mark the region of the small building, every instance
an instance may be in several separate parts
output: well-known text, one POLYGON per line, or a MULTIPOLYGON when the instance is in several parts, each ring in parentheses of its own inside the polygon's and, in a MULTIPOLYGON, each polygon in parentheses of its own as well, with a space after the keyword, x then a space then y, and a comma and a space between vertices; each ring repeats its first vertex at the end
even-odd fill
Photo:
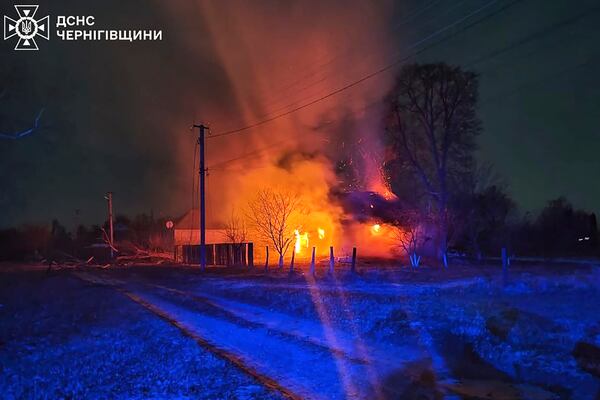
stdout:
MULTIPOLYGON (((199 210, 194 208, 190 210, 178 220, 174 221, 174 242, 175 246, 192 245, 196 245, 200 243, 200 221, 199 210)), ((206 244, 228 243, 228 240, 226 234, 226 230, 222 227, 206 226, 206 244)))
MULTIPOLYGON (((208 225, 206 229, 205 244, 206 242, 206 259, 208 265, 251 265, 253 261, 253 247, 251 243, 232 243, 228 238, 226 234, 226 229, 208 225)), ((173 227, 174 235, 174 257, 176 261, 188 264, 198 264, 199 260, 200 226, 199 213, 198 209, 192 209, 174 223, 173 227)))

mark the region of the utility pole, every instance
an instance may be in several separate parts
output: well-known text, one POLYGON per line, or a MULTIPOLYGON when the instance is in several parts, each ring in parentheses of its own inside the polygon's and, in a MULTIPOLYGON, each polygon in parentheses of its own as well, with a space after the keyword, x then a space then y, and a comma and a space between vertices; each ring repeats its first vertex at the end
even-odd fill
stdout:
POLYGON ((108 203, 108 210, 109 232, 109 236, 110 234, 109 240, 111 259, 115 258, 114 257, 114 240, 113 217, 113 208, 112 197, 113 193, 109 191, 105 197, 108 203))
POLYGON ((206 267, 206 234, 205 189, 205 177, 206 173, 205 164, 205 133, 208 128, 202 124, 196 125, 192 126, 199 129, 199 133, 198 142, 199 146, 200 174, 200 183, 199 187, 200 193, 200 260, 201 270, 204 271, 206 267))

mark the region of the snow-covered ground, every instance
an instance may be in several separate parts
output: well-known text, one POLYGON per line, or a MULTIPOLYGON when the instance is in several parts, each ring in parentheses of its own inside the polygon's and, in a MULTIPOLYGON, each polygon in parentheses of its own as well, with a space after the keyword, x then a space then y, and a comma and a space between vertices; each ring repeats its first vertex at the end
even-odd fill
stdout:
POLYGON ((280 395, 268 390, 234 366, 200 347, 176 328, 109 287, 85 283, 68 273, 29 272, 13 274, 0 274, 0 399, 151 399, 166 398, 189 399, 280 399, 280 395))
POLYGON ((97 397, 184 398, 275 398, 279 396, 322 399, 363 398, 369 399, 456 398, 504 399, 596 399, 600 392, 596 349, 600 349, 600 271, 597 266, 514 267, 506 283, 495 267, 458 267, 446 271, 426 268, 416 271, 375 268, 352 275, 345 273, 314 278, 301 274, 245 272, 216 270, 203 273, 193 269, 169 267, 108 270, 94 269, 45 273, 37 272, 3 274, 0 295, 0 357, 1 365, 0 390, 15 398, 97 397))

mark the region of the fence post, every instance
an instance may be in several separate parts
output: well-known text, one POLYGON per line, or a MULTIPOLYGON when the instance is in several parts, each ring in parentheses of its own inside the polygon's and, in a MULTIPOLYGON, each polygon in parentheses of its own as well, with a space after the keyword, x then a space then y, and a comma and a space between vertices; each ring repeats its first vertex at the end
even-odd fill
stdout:
POLYGON ((242 243, 240 246, 239 250, 241 261, 241 263, 243 267, 247 267, 248 266, 247 251, 247 245, 246 243, 242 243))
POLYGON ((313 277, 315 274, 315 255, 316 249, 314 246, 312 249, 312 255, 310 267, 310 273, 313 277))
POLYGON ((230 267, 235 265, 234 249, 232 244, 227 244, 227 266, 230 267))
POLYGON ((254 258, 253 243, 248 243, 247 246, 247 250, 248 254, 247 259, 248 257, 248 265, 250 269, 253 269, 254 265, 254 258))
POLYGON ((335 262, 334 257, 334 250, 333 246, 330 246, 330 254, 329 269, 329 273, 333 273, 334 271, 334 266, 335 262))
POLYGON ((509 260, 507 252, 507 250, 504 246, 501 251, 502 264, 503 278, 503 283, 506 284, 507 282, 507 276, 508 272, 509 260))
POLYGON ((265 272, 268 272, 269 258, 269 248, 270 247, 266 246, 266 255, 265 268, 265 272))
POLYGON ((356 247, 353 247, 352 258, 351 271, 353 274, 356 270, 356 265, 357 251, 356 247))
POLYGON ((295 253, 295 251, 292 251, 292 254, 290 266, 290 273, 293 273, 294 269, 295 253))

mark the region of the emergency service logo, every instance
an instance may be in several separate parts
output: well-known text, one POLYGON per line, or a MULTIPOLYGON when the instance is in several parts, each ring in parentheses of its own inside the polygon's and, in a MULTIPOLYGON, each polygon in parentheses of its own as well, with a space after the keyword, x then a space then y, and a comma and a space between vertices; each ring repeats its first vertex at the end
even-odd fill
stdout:
POLYGON ((36 21, 35 16, 38 10, 38 5, 14 5, 18 16, 16 20, 4 15, 4 40, 9 40, 17 35, 18 39, 15 50, 39 50, 35 37, 40 37, 49 41, 50 35, 50 19, 49 15, 36 21))

